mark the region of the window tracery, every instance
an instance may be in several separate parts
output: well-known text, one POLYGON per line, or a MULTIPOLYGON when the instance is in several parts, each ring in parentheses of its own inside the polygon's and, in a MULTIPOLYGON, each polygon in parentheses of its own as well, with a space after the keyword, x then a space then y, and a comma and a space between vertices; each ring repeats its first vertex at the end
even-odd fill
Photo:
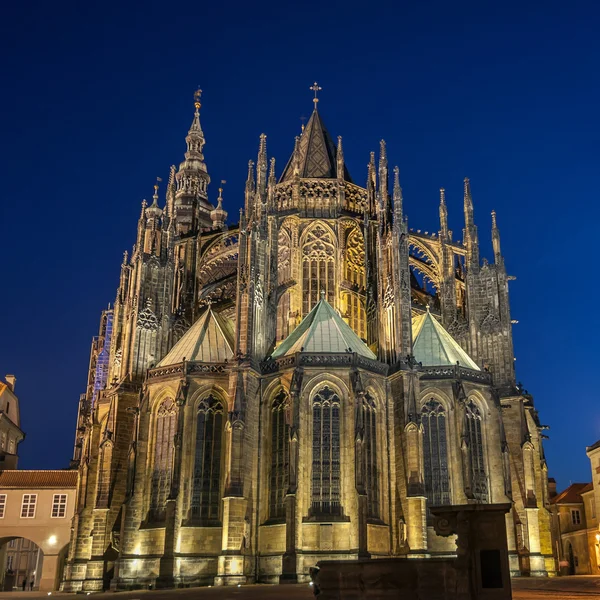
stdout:
POLYGON ((312 500, 311 513, 321 515, 341 515, 340 474, 340 400, 337 394, 326 385, 314 396, 313 403, 312 493, 312 500))
POLYGON ((364 304, 360 295, 364 293, 365 287, 365 250, 363 236, 359 229, 355 227, 350 232, 346 241, 345 258, 345 278, 350 290, 346 295, 346 314, 349 324, 357 334, 364 339, 366 338, 366 316, 364 304))
POLYGON ((447 448, 446 412, 441 403, 432 398, 421 408, 421 422, 423 426, 423 443, 425 486, 425 490, 428 502, 431 506, 450 504, 450 493, 447 448))
POLYGON ((304 317, 319 302, 321 290, 325 292, 325 297, 330 304, 335 305, 336 292, 335 279, 335 262, 336 246, 332 235, 323 225, 317 224, 308 233, 302 247, 303 281, 302 285, 303 311, 304 317))
POLYGON ((202 524, 211 524, 219 521, 221 470, 222 441, 224 425, 224 408, 222 403, 211 395, 200 402, 198 406, 194 466, 192 486, 191 509, 191 519, 202 524))
POLYGON ((270 482, 269 515, 270 519, 281 519, 285 517, 285 499, 289 485, 289 432, 290 428, 287 420, 288 398, 283 389, 276 397, 272 405, 271 414, 271 459, 270 482))
POLYGON ((151 480, 150 511, 150 519, 159 520, 164 517, 165 505, 169 495, 172 481, 174 448, 174 440, 176 431, 177 415, 177 408, 173 399, 166 399, 159 405, 156 415, 154 456, 151 480))
POLYGON ((485 466, 484 449, 482 435, 482 418, 481 411, 473 400, 469 400, 466 405, 465 424, 465 434, 468 444, 470 471, 473 497, 479 502, 488 503, 488 489, 487 476, 485 466))

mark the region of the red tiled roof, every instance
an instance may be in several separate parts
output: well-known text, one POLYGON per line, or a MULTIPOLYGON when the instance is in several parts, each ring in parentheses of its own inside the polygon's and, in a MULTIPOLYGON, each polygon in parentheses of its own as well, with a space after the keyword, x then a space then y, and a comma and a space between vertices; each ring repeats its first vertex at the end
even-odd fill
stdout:
POLYGON ((582 503, 583 501, 580 494, 591 489, 592 483, 576 483, 572 484, 562 492, 549 500, 553 504, 571 504, 582 503))
POLYGON ((0 472, 0 488, 63 488, 76 487, 78 475, 78 470, 5 470, 0 472))

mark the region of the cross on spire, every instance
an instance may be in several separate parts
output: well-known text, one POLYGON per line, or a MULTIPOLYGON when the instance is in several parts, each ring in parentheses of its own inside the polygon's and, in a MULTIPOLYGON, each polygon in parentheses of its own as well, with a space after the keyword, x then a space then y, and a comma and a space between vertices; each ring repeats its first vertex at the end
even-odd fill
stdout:
POLYGON ((319 84, 315 81, 311 87, 309 89, 313 91, 314 93, 313 104, 314 102, 314 110, 318 109, 317 108, 317 104, 319 101, 318 96, 318 92, 322 90, 322 88, 318 85, 319 84))

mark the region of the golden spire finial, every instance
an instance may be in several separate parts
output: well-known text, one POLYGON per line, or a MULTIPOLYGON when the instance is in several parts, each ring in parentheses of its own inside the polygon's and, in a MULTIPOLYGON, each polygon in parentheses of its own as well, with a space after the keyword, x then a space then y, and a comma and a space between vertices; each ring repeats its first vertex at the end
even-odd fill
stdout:
POLYGON ((199 110, 201 106, 200 99, 201 97, 202 91, 198 85, 198 89, 195 91, 194 96, 194 105, 197 111, 198 110, 199 110))
POLYGON ((314 102, 314 110, 318 109, 317 108, 317 104, 319 101, 318 96, 318 92, 322 90, 322 88, 318 85, 319 84, 315 81, 311 87, 308 89, 311 89, 314 93, 313 104, 314 102))

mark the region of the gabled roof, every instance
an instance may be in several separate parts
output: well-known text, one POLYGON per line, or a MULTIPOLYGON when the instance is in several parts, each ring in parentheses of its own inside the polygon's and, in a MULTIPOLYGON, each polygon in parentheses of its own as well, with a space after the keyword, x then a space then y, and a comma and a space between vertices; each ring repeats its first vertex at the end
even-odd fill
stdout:
POLYGON ((550 499, 550 503, 555 504, 578 504, 582 503, 581 493, 589 491, 588 487, 589 485, 591 489, 592 483, 574 483, 564 490, 564 491, 550 499))
POLYGON ((77 483, 78 475, 78 470, 5 470, 0 472, 0 489, 9 488, 25 489, 30 488, 75 488, 77 483))
POLYGON ((181 363, 184 359, 188 361, 211 362, 224 362, 233 359, 233 324, 227 317, 215 312, 209 307, 173 347, 167 355, 156 366, 164 366, 181 363))
POLYGON ((428 310, 424 314, 414 317, 412 322, 413 336, 413 353, 416 360, 424 366, 435 366, 454 365, 458 362, 460 366, 476 370, 481 370, 477 365, 434 317, 428 310))
MULTIPOLYGON (((305 128, 300 137, 298 146, 299 158, 299 177, 304 178, 337 178, 337 149, 329 133, 323 123, 317 110, 314 110, 305 128)), ((293 153, 283 172, 279 182, 292 180, 294 173, 294 155, 293 153)), ((346 167, 344 165, 344 179, 350 182, 352 181, 346 167)))
POLYGON ((321 299, 297 327, 276 349, 272 354, 273 358, 294 354, 298 352, 317 353, 338 353, 353 352, 370 359, 376 360, 376 356, 325 299, 321 299))

